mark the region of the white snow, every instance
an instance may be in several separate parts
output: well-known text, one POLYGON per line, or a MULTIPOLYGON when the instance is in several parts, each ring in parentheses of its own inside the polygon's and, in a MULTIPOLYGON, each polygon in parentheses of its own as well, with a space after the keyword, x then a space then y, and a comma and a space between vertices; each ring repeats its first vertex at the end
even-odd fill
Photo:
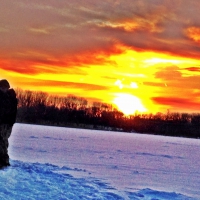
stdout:
POLYGON ((98 200, 103 199, 124 199, 147 200, 167 200, 171 199, 176 200, 195 200, 200 199, 200 161, 199 157, 200 153, 200 140, 195 139, 177 138, 130 133, 67 128, 20 124, 15 124, 9 142, 9 153, 11 161, 11 166, 5 169, 0 171, 0 199, 94 199, 98 200))

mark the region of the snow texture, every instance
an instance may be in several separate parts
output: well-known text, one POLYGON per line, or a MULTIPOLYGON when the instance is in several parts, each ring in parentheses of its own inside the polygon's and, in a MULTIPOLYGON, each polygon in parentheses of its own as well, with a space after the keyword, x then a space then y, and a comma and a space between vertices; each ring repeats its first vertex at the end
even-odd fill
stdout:
POLYGON ((11 160, 11 166, 5 169, 0 171, 0 199, 70 199, 81 199, 110 200, 114 199, 153 200, 195 200, 200 199, 200 174, 199 170, 200 162, 199 158, 200 146, 200 140, 157 136, 128 133, 65 128, 22 124, 15 124, 10 140, 9 153, 11 160))

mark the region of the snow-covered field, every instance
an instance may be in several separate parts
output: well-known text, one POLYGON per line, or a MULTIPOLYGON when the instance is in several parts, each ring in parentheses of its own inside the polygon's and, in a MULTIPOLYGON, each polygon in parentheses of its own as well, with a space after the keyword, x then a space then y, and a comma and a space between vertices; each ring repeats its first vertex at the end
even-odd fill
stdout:
POLYGON ((115 199, 156 200, 177 200, 200 199, 200 140, 157 136, 128 133, 112 132, 54 127, 32 125, 20 124, 15 124, 10 140, 9 153, 11 161, 10 167, 0 171, 0 199, 54 199, 58 200, 65 199, 90 199, 101 200, 106 199, 110 200, 115 199))

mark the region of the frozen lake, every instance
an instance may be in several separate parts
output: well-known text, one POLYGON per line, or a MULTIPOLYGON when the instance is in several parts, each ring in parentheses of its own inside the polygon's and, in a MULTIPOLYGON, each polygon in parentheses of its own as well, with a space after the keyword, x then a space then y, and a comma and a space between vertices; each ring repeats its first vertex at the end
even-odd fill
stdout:
POLYGON ((28 199, 56 199, 75 199, 132 199, 141 200, 188 199, 200 199, 200 140, 137 134, 117 132, 111 132, 92 130, 65 128, 22 124, 15 124, 12 134, 9 140, 9 153, 12 166, 0 172, 0 197, 14 199, 18 195, 20 200, 28 196, 28 199), (7 182, 8 190, 2 189, 4 180, 11 180, 7 182))

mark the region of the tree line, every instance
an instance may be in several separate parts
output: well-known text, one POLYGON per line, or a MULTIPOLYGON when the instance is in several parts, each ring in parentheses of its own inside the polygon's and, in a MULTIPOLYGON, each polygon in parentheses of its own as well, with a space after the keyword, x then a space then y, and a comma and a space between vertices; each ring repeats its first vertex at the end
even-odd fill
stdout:
POLYGON ((166 114, 160 113, 153 114, 149 113, 148 114, 136 113, 130 116, 126 116, 110 104, 107 104, 99 102, 88 102, 88 100, 82 97, 78 97, 73 95, 63 96, 51 95, 45 92, 37 91, 24 90, 17 88, 16 91, 18 102, 17 122, 21 123, 25 123, 60 126, 83 128, 110 130, 130 132, 134 132, 163 135, 196 138, 200 138, 200 114, 178 113, 173 113, 167 112, 166 114))

